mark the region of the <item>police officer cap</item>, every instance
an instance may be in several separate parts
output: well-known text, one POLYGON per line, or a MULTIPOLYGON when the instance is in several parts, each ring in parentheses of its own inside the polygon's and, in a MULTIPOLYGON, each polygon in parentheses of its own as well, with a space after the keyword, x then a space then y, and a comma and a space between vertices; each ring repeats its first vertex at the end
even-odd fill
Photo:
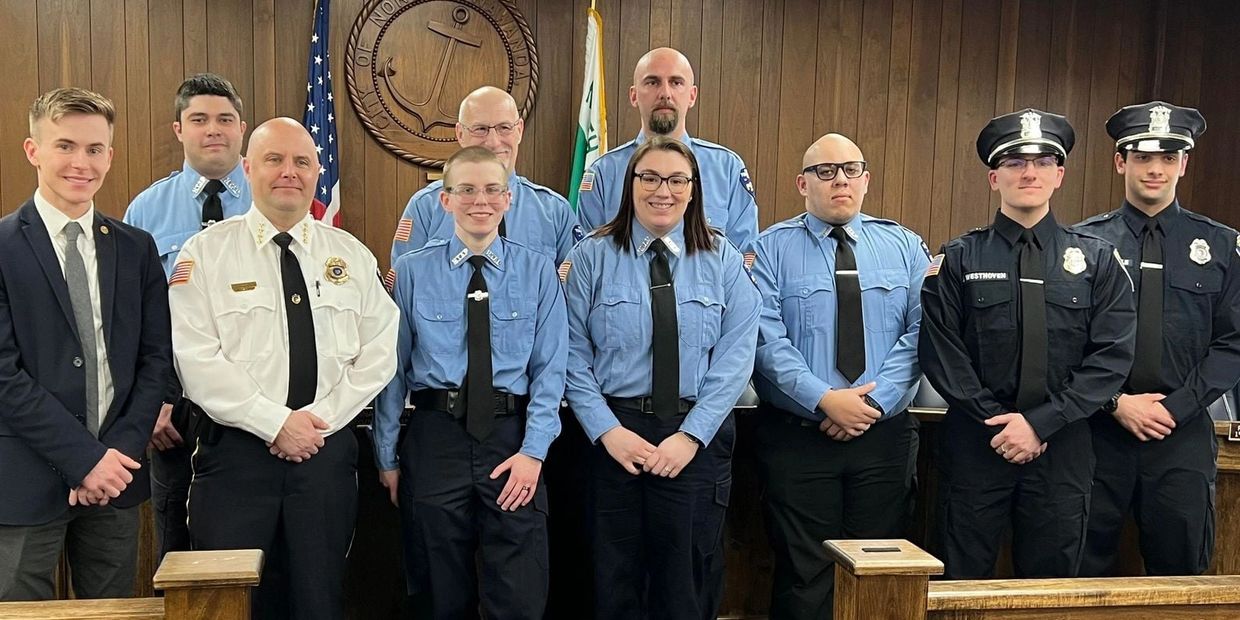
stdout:
POLYGON ((1033 109, 1026 109, 994 118, 984 127, 978 137, 976 145, 978 156, 990 168, 996 168, 1001 158, 1011 154, 1044 154, 1055 155, 1061 166, 1075 143, 1075 132, 1064 116, 1033 109))
POLYGON ((1206 130, 1206 121, 1197 109, 1182 107, 1160 101, 1154 101, 1149 103, 1126 106, 1112 115, 1106 124, 1107 133, 1116 141, 1116 152, 1134 151, 1151 153, 1168 152, 1193 149, 1196 139, 1206 130))

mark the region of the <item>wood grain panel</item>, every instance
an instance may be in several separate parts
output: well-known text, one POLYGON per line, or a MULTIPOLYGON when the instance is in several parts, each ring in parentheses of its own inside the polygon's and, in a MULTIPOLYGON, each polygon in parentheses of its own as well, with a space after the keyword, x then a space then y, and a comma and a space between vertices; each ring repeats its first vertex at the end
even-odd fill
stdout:
POLYGON ((15 211, 25 200, 29 199, 35 186, 35 172, 25 157, 21 144, 28 135, 28 108, 40 91, 39 75, 38 12, 34 3, 18 0, 2 0, 0 4, 0 56, 3 60, 6 82, 6 97, 0 97, 0 200, 0 216, 15 211))
POLYGON ((90 3, 90 48, 89 63, 92 89, 105 95, 113 101, 117 114, 114 126, 113 141, 114 154, 109 172, 95 199, 96 207, 102 212, 115 217, 122 217, 128 202, 129 169, 128 160, 130 119, 126 115, 128 96, 127 86, 124 0, 95 0, 90 3))

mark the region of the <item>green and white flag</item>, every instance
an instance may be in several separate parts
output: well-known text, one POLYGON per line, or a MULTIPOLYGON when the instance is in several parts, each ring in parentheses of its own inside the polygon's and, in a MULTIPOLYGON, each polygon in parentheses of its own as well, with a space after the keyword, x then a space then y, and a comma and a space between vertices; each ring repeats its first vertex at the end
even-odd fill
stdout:
POLYGON ((582 95, 577 126, 572 171, 569 184, 569 201, 573 209, 577 209, 579 192, 592 189, 593 175, 585 171, 607 150, 606 119, 601 31, 602 27, 601 17, 593 5, 588 9, 585 60, 585 69, 582 95))

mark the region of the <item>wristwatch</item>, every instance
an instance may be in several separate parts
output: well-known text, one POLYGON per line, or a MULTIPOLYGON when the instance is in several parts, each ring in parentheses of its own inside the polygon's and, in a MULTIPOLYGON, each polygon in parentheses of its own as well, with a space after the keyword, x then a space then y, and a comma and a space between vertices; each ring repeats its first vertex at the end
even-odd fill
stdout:
POLYGON ((684 431, 679 431, 680 434, 699 447, 702 447, 703 443, 699 439, 688 433, 684 431))
POLYGON ((876 410, 880 413, 880 417, 885 414, 884 409, 872 398, 868 394, 863 397, 865 403, 876 410))
POLYGON ((1112 414, 1118 409, 1118 403, 1122 393, 1115 393, 1101 408, 1102 413, 1112 414))

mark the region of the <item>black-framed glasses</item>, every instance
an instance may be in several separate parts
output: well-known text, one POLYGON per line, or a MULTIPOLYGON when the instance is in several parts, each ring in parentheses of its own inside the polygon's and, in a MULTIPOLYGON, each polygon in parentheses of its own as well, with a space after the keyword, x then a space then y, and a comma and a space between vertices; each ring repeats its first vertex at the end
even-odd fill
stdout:
POLYGON ((475 125, 466 127, 467 133, 473 137, 478 138, 485 138, 493 129, 498 136, 505 137, 512 135, 518 124, 510 122, 504 122, 493 125, 475 125))
POLYGON ((1021 157, 1013 157, 1007 158, 1000 162, 997 167, 1004 170, 1018 173, 1023 172, 1031 163, 1036 170, 1050 170, 1058 167, 1059 163, 1057 157, 1048 155, 1029 159, 1021 157))
POLYGON ((867 170, 867 162, 863 161, 851 161, 839 163, 825 162, 809 166, 803 169, 803 174, 813 173, 819 179, 823 181, 830 181, 836 178, 837 174, 842 171, 845 177, 851 179, 860 177, 867 170))
POLYGON ((638 172, 633 174, 633 177, 638 179, 641 186, 645 191, 655 192, 665 181, 670 192, 674 194, 681 194, 689 188, 693 179, 690 177, 682 175, 673 175, 666 177, 650 172, 638 172))
POLYGON ((455 185, 457 186, 444 187, 443 191, 452 195, 468 199, 475 199, 479 194, 483 195, 489 200, 494 200, 498 198, 508 191, 507 185, 488 185, 481 188, 471 185, 455 185))

